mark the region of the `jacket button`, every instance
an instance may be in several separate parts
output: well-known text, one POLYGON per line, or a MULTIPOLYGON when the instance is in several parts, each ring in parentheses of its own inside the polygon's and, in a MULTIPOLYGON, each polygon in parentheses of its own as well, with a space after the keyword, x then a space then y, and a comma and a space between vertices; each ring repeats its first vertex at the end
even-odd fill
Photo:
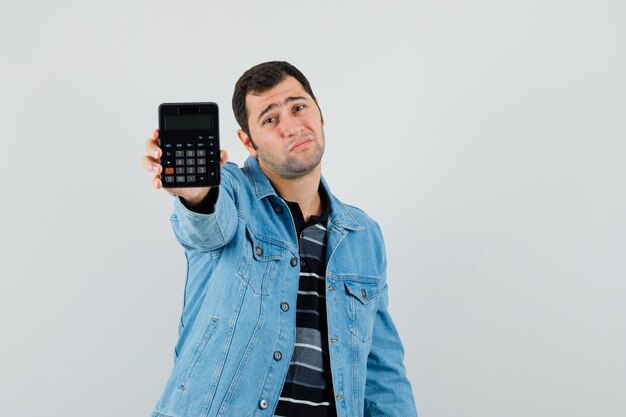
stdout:
POLYGON ((273 357, 276 361, 280 361, 282 358, 282 353, 279 351, 275 351, 273 355, 273 357))
POLYGON ((297 266, 298 262, 297 257, 296 259, 295 257, 291 259, 290 263, 292 267, 293 267, 297 266))
POLYGON ((261 247, 259 246, 257 246, 255 250, 255 252, 257 256, 261 256, 263 252, 261 247))
POLYGON ((287 312, 289 309, 289 304, 285 302, 281 303, 280 307, 282 311, 287 312))
POLYGON ((282 207, 280 206, 275 206, 274 208, 276 213, 279 213, 279 215, 282 211, 282 207))
POLYGON ((263 399, 259 402, 259 408, 266 410, 269 406, 269 404, 267 400, 263 399))

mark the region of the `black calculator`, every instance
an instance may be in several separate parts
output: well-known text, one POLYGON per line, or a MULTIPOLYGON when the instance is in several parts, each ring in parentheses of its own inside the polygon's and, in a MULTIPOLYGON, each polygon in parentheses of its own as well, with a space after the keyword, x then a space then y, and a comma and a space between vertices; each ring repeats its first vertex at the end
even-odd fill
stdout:
POLYGON ((159 145, 163 151, 160 161, 162 168, 161 179, 163 187, 169 188, 190 187, 210 187, 220 185, 220 156, 218 107, 216 103, 208 102, 200 103, 164 103, 159 106, 159 145))

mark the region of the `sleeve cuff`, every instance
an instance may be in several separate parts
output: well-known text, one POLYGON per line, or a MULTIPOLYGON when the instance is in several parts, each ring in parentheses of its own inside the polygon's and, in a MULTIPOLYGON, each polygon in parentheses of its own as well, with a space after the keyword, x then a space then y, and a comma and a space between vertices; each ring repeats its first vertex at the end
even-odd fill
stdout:
POLYGON ((215 208, 219 194, 219 186, 214 186, 216 187, 211 187, 207 195, 199 204, 192 206, 187 203, 184 199, 179 197, 181 204, 190 211, 200 214, 212 214, 215 212, 215 208))

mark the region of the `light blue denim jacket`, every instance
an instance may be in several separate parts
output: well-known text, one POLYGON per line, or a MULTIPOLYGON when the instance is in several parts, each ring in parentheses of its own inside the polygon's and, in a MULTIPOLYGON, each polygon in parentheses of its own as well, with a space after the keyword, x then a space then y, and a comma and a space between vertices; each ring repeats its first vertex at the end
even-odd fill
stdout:
MULTIPOLYGON (((222 168, 222 182, 213 215, 191 212, 176 197, 171 220, 176 237, 185 250, 188 266, 183 309, 173 370, 152 417, 271 417, 283 385, 294 345, 296 305, 299 275, 299 254, 294 224, 289 208, 277 194, 254 158, 248 158, 242 170, 230 162, 222 168)), ((321 179, 330 199, 327 245, 327 304, 329 351, 338 417, 415 417, 416 413, 411 386, 405 374, 402 345, 387 308, 386 259, 382 235, 378 225, 361 210, 343 204, 332 195, 326 183, 321 179)))

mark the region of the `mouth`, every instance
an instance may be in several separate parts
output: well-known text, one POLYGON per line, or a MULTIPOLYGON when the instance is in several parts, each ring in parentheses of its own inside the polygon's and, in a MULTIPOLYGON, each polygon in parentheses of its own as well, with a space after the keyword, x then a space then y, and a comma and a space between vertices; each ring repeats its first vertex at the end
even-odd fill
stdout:
POLYGON ((308 138, 304 138, 306 139, 301 139, 297 141, 289 148, 289 152, 296 151, 307 145, 308 143, 312 142, 312 139, 308 138))

